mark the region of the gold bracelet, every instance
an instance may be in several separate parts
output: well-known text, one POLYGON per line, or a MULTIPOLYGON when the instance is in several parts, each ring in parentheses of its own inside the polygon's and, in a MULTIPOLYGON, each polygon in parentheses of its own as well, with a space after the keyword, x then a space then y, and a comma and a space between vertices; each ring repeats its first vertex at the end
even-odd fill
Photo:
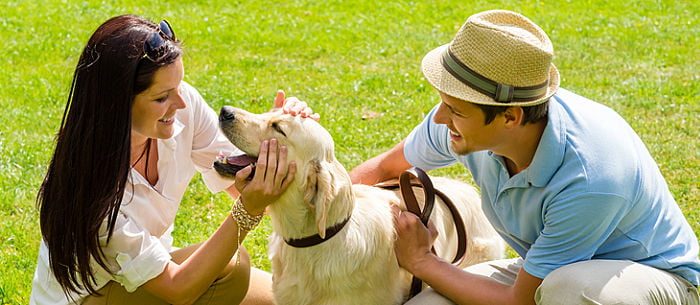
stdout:
POLYGON ((241 198, 239 197, 234 204, 230 213, 232 217, 237 223, 240 229, 247 231, 253 230, 260 222, 262 218, 262 214, 255 216, 250 214, 244 207, 241 198))

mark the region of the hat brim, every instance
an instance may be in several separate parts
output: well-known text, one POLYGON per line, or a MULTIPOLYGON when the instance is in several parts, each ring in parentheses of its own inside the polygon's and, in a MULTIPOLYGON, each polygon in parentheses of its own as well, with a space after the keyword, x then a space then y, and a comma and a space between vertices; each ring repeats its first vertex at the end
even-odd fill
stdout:
POLYGON ((559 72, 552 63, 549 72, 549 83, 545 95, 535 100, 504 103, 498 102, 491 97, 480 92, 463 83, 455 77, 442 66, 442 56, 450 44, 446 44, 431 51, 423 58, 421 69, 425 77, 431 85, 441 92, 456 98, 473 103, 485 105, 500 106, 531 106, 540 104, 546 101, 553 95, 554 95, 559 87, 559 72))

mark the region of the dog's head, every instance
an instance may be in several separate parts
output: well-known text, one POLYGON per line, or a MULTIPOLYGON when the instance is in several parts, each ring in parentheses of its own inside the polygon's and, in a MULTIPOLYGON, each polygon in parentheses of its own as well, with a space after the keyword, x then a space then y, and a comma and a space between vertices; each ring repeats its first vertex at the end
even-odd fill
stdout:
MULTIPOLYGON (((293 213, 313 215, 313 220, 320 236, 324 237, 326 227, 330 221, 335 221, 336 214, 329 210, 335 201, 342 200, 352 202, 351 198, 339 198, 353 195, 350 189, 351 183, 347 172, 335 158, 333 140, 330 134, 314 120, 291 115, 276 111, 259 114, 253 114, 242 109, 226 106, 221 109, 219 120, 222 133, 237 147, 247 155, 229 157, 216 162, 214 166, 218 173, 224 176, 234 176, 237 171, 256 161, 262 141, 272 138, 277 139, 279 144, 287 147, 287 160, 296 162, 298 169, 294 181, 276 203, 272 203, 270 207, 274 218, 275 210, 284 211, 283 213, 293 213), (299 208, 299 201, 306 203, 299 208)), ((341 209, 340 213, 348 214, 341 209)))

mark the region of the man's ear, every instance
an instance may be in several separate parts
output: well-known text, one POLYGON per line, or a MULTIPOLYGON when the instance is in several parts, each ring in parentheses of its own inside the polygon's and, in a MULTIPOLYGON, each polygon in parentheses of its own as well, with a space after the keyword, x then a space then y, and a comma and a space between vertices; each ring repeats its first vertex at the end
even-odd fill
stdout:
POLYGON ((520 125, 523 120, 524 116, 524 111, 522 107, 517 106, 513 106, 511 107, 507 107, 507 109, 501 114, 503 115, 505 120, 504 123, 505 123, 507 127, 515 127, 520 125))
POLYGON ((307 166, 305 175, 306 179, 304 186, 304 201, 312 207, 315 211, 315 219, 320 238, 325 238, 326 225, 328 213, 331 202, 335 196, 336 191, 333 181, 333 176, 326 166, 320 161, 316 159, 311 161, 307 166))

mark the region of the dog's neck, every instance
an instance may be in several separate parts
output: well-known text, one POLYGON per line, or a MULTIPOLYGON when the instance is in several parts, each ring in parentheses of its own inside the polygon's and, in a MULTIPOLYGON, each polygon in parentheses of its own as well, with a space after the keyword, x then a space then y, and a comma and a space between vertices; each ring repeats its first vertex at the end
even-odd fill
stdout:
MULTIPOLYGON (((290 187, 280 198, 279 200, 269 206, 269 210, 272 219, 273 231, 285 239, 296 239, 311 236, 319 233, 316 221, 316 213, 315 208, 304 202, 303 189, 290 187)), ((341 174, 334 177, 334 187, 336 191, 328 208, 326 222, 326 228, 331 227, 346 220, 352 213, 355 205, 354 194, 352 190, 352 183, 347 172, 343 169, 341 174)))

